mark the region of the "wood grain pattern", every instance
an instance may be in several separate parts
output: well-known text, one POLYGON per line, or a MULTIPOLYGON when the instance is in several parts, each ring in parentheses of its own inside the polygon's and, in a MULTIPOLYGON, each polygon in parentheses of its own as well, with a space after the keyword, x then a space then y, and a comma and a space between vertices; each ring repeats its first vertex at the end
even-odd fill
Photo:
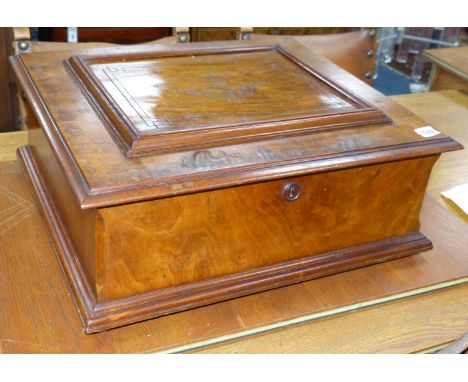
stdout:
MULTIPOLYGON (((312 244, 295 239, 298 251, 292 253, 299 259, 292 261, 274 246, 271 252, 265 252, 267 242, 279 236, 286 243, 290 235, 282 229, 272 234, 264 230, 265 240, 263 249, 251 248, 250 235, 230 239, 224 239, 215 245, 200 234, 200 226, 194 234, 186 231, 184 223, 180 234, 171 230, 169 237, 165 233, 168 219, 161 219, 160 223, 150 221, 159 218, 165 207, 156 206, 156 215, 146 206, 138 204, 130 206, 138 220, 133 222, 131 213, 118 211, 113 208, 99 214, 99 230, 94 233, 93 216, 73 218, 69 211, 71 207, 58 206, 53 200, 30 147, 26 146, 19 149, 19 157, 47 226, 48 231, 76 298, 86 332, 90 333, 190 308, 298 282, 357 267, 409 255, 432 248, 430 241, 423 235, 416 232, 419 226, 418 217, 421 202, 418 182, 426 183, 429 171, 421 171, 421 164, 401 167, 417 168, 420 175, 412 174, 411 189, 415 189, 416 197, 407 192, 400 192, 406 199, 398 201, 407 205, 401 219, 395 218, 395 209, 389 203, 392 223, 382 231, 378 222, 389 222, 381 219, 385 209, 379 208, 379 217, 365 216, 362 206, 348 206, 340 201, 340 205, 330 208, 353 215, 358 211, 363 215, 363 222, 352 220, 357 227, 342 225, 343 232, 334 232, 336 217, 330 220, 329 235, 325 234, 325 246, 320 248, 323 226, 312 227, 311 231, 320 232, 316 237, 312 236, 312 244), (198 241, 201 248, 180 246, 180 239, 186 236, 190 242, 198 241), (221 256, 220 248, 227 252, 235 243, 245 246, 228 253, 231 257, 221 256), (358 226, 374 222, 364 237, 358 226), (260 254, 268 259, 268 263, 253 262, 260 254), (141 227, 142 220, 159 229, 141 227), (75 230, 72 225, 77 223, 87 229, 75 230), (143 239, 137 234, 141 231, 149 233, 143 239), (128 221, 123 226, 124 230, 116 231, 123 221, 128 221), (96 234, 95 258, 92 253, 96 234), (118 224, 112 223, 112 217, 117 218, 118 224), (176 247, 169 247, 175 238, 176 247), (68 226, 76 237, 70 236, 68 226), (193 279, 194 268, 198 277, 193 279), (89 272, 84 273, 82 263, 89 272), (128 240, 136 235, 136 241, 128 240), (341 237, 346 241, 339 245, 341 237), (138 229, 129 232, 129 227, 138 229), (162 227, 163 237, 159 238, 162 227), (245 261, 240 261, 240 253, 245 261)), ((169 201, 168 212, 180 221, 179 209, 173 208, 171 199, 163 199, 163 206, 169 201)), ((366 197, 361 196, 350 186, 353 203, 360 199, 375 210, 366 197)), ((327 183, 322 179, 314 180, 317 187, 331 187, 331 199, 333 199, 333 179, 327 183)), ((218 228, 216 220, 206 231, 225 233, 225 226, 218 228)), ((192 216, 203 216, 202 212, 183 207, 190 214, 189 221, 193 224, 192 216)), ((381 169, 371 169, 373 180, 378 186, 377 175, 381 169)), ((258 219, 258 213, 254 207, 247 219, 258 219)), ((307 228, 298 236, 310 240, 310 232, 307 228)), ((337 173, 341 187, 348 188, 341 175, 337 173)), ((249 231, 250 224, 240 221, 240 225, 249 231)), ((203 204, 189 196, 188 203, 203 204)), ((358 182, 359 189, 374 192, 358 182)), ((426 166, 432 167, 435 158, 427 161, 426 166)), ((381 179, 388 180, 388 175, 382 170, 381 179)), ((212 213, 224 215, 223 211, 214 209, 212 213)), ((219 200, 226 204, 224 196, 218 196, 219 200)), ((386 168, 394 176, 394 168, 386 168)), ((349 174, 353 182, 357 175, 349 174)), ((298 206, 295 215, 303 210, 298 206)))
MULTIPOLYGON (((455 91, 443 91, 439 92, 422 93, 417 98, 410 95, 404 95, 393 97, 394 100, 416 113, 431 123, 434 128, 440 131, 444 131, 454 137, 457 141, 466 143, 468 140, 467 132, 468 108, 468 98, 465 92, 455 91), (428 105, 440 105, 436 107, 431 107, 428 105)), ((468 163, 468 150, 460 150, 443 156, 436 162, 428 185, 427 192, 435 199, 444 205, 453 213, 461 219, 468 223, 468 216, 453 204, 442 197, 441 192, 468 182, 468 168, 465 163, 468 163)))
POLYGON ((390 122, 386 116, 351 93, 339 87, 329 78, 325 78, 315 71, 311 62, 301 62, 289 51, 290 42, 274 46, 263 46, 243 48, 192 49, 185 55, 179 50, 166 50, 148 55, 104 55, 72 57, 67 61, 69 68, 103 118, 109 121, 107 127, 116 138, 127 156, 173 151, 178 151, 238 143, 248 141, 302 134, 323 129, 390 122))
MULTIPOLYGON (((139 41, 138 34, 134 35, 129 39, 128 30, 114 30, 114 28, 107 28, 107 33, 99 39, 95 40, 101 42, 82 42, 74 43, 50 41, 31 41, 30 31, 29 28, 3 28, 13 30, 14 38, 14 54, 28 54, 32 52, 49 52, 65 50, 84 50, 96 48, 117 47, 120 45, 104 41, 134 42, 133 43, 141 42, 141 34, 139 41), (24 50, 19 49, 19 43, 28 42, 28 49, 24 50)), ((14 84, 11 88, 9 93, 11 97, 16 92, 18 96, 13 98, 18 100, 19 117, 18 128, 21 130, 26 130, 34 127, 35 118, 29 113, 30 105, 23 100, 23 95, 21 89, 14 84)), ((156 40, 150 41, 145 41, 145 44, 173 44, 177 43, 177 36, 170 36, 168 37, 162 37, 156 40)), ((62 30, 64 34, 62 41, 66 41, 66 28, 51 28, 62 30)), ((86 37, 79 41, 90 41, 86 37)), ((18 114, 14 105, 13 112, 18 114)), ((7 58, 5 55, 5 64, 7 64, 7 58)), ((62 40, 54 36, 55 40, 62 40)), ((80 32, 86 31, 81 28, 80 32)), ((159 28, 149 28, 153 30, 159 28)), ((158 35, 153 34, 154 38, 158 35)), ((11 75, 12 79, 15 76, 11 75)))
MULTIPOLYGON (((440 67, 436 67, 433 76, 430 87, 430 91, 450 90, 449 89, 463 90, 468 91, 468 80, 464 80, 447 70, 440 67)), ((468 61, 468 55, 467 58, 468 61)))
POLYGON ((436 157, 319 174, 197 194, 109 208, 98 210, 104 237, 102 244, 101 274, 98 278, 99 300, 108 300, 168 287, 268 266, 284 261, 294 260, 417 232, 419 228, 418 217, 423 195, 419 190, 424 189, 432 166, 436 157), (282 192, 283 186, 292 183, 299 184, 303 192, 293 203, 283 198, 282 192), (118 285, 121 279, 127 279, 125 285, 118 285), (145 243, 144 250, 139 250, 139 243, 145 243), (382 188, 387 188, 388 193, 381 192, 382 188), (132 256, 128 262, 129 252, 132 256))
POLYGON ((468 326, 468 316, 462 313, 468 311, 468 284, 449 289, 389 303, 384 305, 346 314, 340 317, 338 326, 330 323, 337 320, 335 316, 279 330, 268 332, 255 336, 194 350, 195 353, 223 354, 232 353, 290 353, 301 354, 319 353, 332 354, 341 353, 380 354, 421 352, 431 348, 436 344, 443 344, 462 335, 468 326))
POLYGON ((430 84, 431 91, 455 89, 468 91, 468 47, 459 47, 457 48, 444 48, 425 50, 423 54, 426 59, 434 63, 435 66, 432 80, 430 84))
MULTIPOLYGON (((287 177, 301 173, 311 173, 333 168, 342 168, 434 154, 462 147, 443 134, 430 138, 423 138, 414 133, 413 128, 424 126, 425 122, 400 107, 328 61, 299 47, 293 53, 302 61, 313 60, 314 66, 323 76, 333 78, 336 83, 344 83, 369 104, 377 105, 380 110, 397 123, 385 125, 359 127, 359 134, 352 128, 319 132, 320 139, 314 134, 268 141, 243 144, 241 149, 236 145, 226 146, 221 149, 203 150, 146 157, 130 160, 126 159, 85 97, 81 94, 63 66, 62 61, 73 53, 36 54, 24 55, 14 60, 16 73, 42 125, 47 127, 48 138, 61 159, 60 163, 82 208, 90 208, 195 192, 265 180, 287 177), (47 77, 42 73, 47 67, 55 74, 47 77), (47 108, 40 96, 40 92, 47 95, 47 108), (86 135, 80 126, 86 126, 86 135), (344 145, 335 142, 348 142, 344 145)), ((165 47, 148 47, 130 47, 128 52, 151 52, 164 51, 165 47)), ((204 46, 190 43, 188 47, 169 48, 185 52, 199 49, 204 46)), ((230 43, 235 48, 256 43, 230 43)), ((120 50, 106 50, 105 53, 118 52, 120 50)), ((216 50, 219 46, 210 47, 216 50)))
POLYGON ((434 62, 439 66, 452 73, 458 75, 461 79, 468 80, 468 46, 453 48, 444 48, 425 50, 424 53, 424 57, 434 62))
MULTIPOLYGON (((14 220, 1 226, 6 230, 0 237, 2 248, 1 264, 4 274, 0 281, 3 305, 0 315, 1 352, 150 352, 176 347, 194 342, 277 322, 315 312, 322 312, 361 301, 367 301, 443 281, 456 279, 468 274, 463 250, 466 246, 466 225, 461 223, 442 206, 429 199, 425 202, 422 213, 423 232, 432 238, 436 248, 423 254, 380 264, 254 295, 171 315, 92 335, 84 334, 68 288, 38 214, 33 207, 29 216, 21 221, 21 231, 13 229, 18 222, 14 220)), ((8 190, 32 204, 30 194, 17 163, 10 162, 0 165, 2 177, 10 186, 8 190)), ((453 332, 442 327, 440 333, 450 342, 453 332)), ((408 313, 415 309, 415 301, 405 306, 408 313)), ((388 327, 388 320, 380 324, 388 327)), ((459 317, 463 317, 463 311, 459 311, 459 317)))
POLYGON ((375 64, 376 39, 374 35, 370 34, 368 30, 358 30, 350 32, 345 32, 350 29, 360 29, 356 28, 191 28, 192 36, 192 41, 202 41, 238 39, 243 29, 250 31, 243 36, 256 41, 260 41, 266 43, 277 43, 291 38, 317 53, 325 57, 368 84, 372 84, 375 64), (220 29, 222 29, 223 35, 221 39, 218 34, 220 29), (203 37, 197 34, 202 29, 203 37))
MULTIPOLYGON (((237 332, 317 312, 325 312, 362 301, 371 301, 383 296, 391 296, 402 291, 418 294, 417 287, 430 286, 448 280, 455 280, 468 275, 465 252, 467 235, 466 225, 431 198, 426 198, 421 215, 422 231, 434 241, 435 249, 421 255, 384 263, 213 305, 163 317, 89 336, 82 333, 80 320, 38 214, 35 209, 23 220, 13 219, 2 224, 0 265, 3 273, 0 282, 0 294, 3 304, 0 314, 1 352, 145 352, 161 350, 237 332), (21 223, 21 230, 15 229, 21 223)), ((411 327, 413 314, 420 304, 420 297, 410 300, 402 299, 399 320, 371 320, 378 311, 367 310, 381 351, 420 351, 455 339, 459 334, 454 332, 455 325, 461 325, 466 310, 449 299, 437 300, 442 315, 437 332, 419 331, 413 346, 407 347, 408 342, 398 341, 406 323, 411 327), (444 325, 452 311, 453 315, 452 327, 444 325), (388 337, 384 331, 393 329, 394 336, 388 337)), ((397 101, 426 118, 428 122, 466 144, 468 139, 465 127, 466 96, 456 92, 444 92, 395 97, 397 101)), ((2 193, 12 192, 15 199, 28 201, 32 207, 32 200, 18 165, 11 162, 0 165, 2 193)), ((460 183, 468 181, 461 156, 464 150, 444 155, 437 163, 429 184, 442 184, 456 172, 460 183)), ((338 333, 343 315, 325 320, 328 327, 338 333)), ((436 312, 425 311, 420 316, 429 322, 436 312)), ((321 333, 313 330, 309 333, 311 344, 321 333)), ((369 329, 366 325, 354 327, 364 335, 369 329)), ((356 351, 365 344, 359 341, 356 345, 356 351)), ((334 351, 341 351, 338 341, 334 351)), ((1 211, 13 206, 8 203, 1 211)), ((436 298, 432 293, 433 301, 437 306, 436 298)))
MULTIPOLYGON (((374 69, 375 59, 375 45, 376 39, 369 36, 368 31, 363 30, 352 32, 323 35, 297 36, 293 38, 308 48, 325 57, 367 83, 372 83, 372 78, 367 78, 365 73, 372 73, 374 69)), ((62 50, 78 50, 96 48, 115 47, 115 44, 103 42, 80 42, 72 44, 62 42, 34 41, 30 41, 29 28, 13 28, 15 31, 15 40, 28 40, 30 45, 30 52, 48 52, 62 50), (27 31, 18 31, 18 29, 23 29, 27 31)), ((20 117, 19 128, 23 130, 27 130, 32 122, 30 117, 27 112, 23 110, 26 106, 22 99, 19 99, 20 117)), ((177 43, 177 36, 171 36, 152 41, 145 42, 145 44, 173 44, 177 43)), ((259 35, 254 35, 256 41, 260 38, 266 38, 270 43, 287 39, 291 36, 277 36, 259 35)), ((23 52, 16 48, 16 53, 23 53, 23 52)), ((176 28, 177 31, 189 28, 176 28)), ((15 90, 11 90, 10 94, 15 93, 15 90)))
POLYGON ((419 232, 418 217, 424 192, 433 163, 441 152, 462 148, 458 143, 443 134, 424 140, 410 128, 419 120, 300 44, 289 42, 269 47, 252 43, 178 46, 154 46, 135 53, 104 50, 68 59, 68 68, 87 88, 86 98, 58 58, 69 55, 65 52, 19 56, 11 60, 42 127, 31 131, 29 144, 17 152, 77 301, 86 332, 96 332, 147 319, 420 252, 431 248, 431 242, 419 232), (177 149, 177 140, 183 140, 183 151, 135 158, 120 156, 119 176, 108 180, 107 186, 92 190, 92 182, 102 182, 102 173, 115 176, 114 167, 99 158, 100 154, 109 159, 108 148, 118 149, 118 142, 108 142, 117 135, 130 136, 133 151, 142 139, 144 148, 159 151, 162 142, 177 149), (147 175, 148 166, 154 166, 153 181, 177 189, 177 193, 154 192, 137 174, 147 175), (202 163, 184 161, 183 168, 166 161, 168 156, 196 156, 204 150, 209 169, 202 163), (219 141, 234 152, 235 163, 212 160, 219 141), (303 151, 290 149, 292 131, 301 133, 301 147, 310 153, 306 163, 303 151), (283 199, 287 182, 302 190, 301 198, 283 199), (186 98, 162 95, 191 90, 201 99, 198 103, 186 98), (186 125, 185 117, 201 112, 200 120, 186 125), (68 98, 70 108, 52 116, 53 107, 64 107, 68 98), (250 161, 269 149, 263 163, 250 161), (185 67, 190 66, 189 77, 175 75, 185 67), (101 125, 87 124, 88 117, 100 120, 101 125), (93 140, 94 147, 84 147, 87 138, 93 140), (388 111, 399 117, 392 120, 384 115, 388 111), (93 155, 79 164, 83 153, 93 155), (249 93, 234 94, 239 86, 249 93), (248 148, 251 158, 240 155, 248 148), (215 76, 217 80, 210 83, 206 76, 215 76), (106 137, 102 121, 108 121, 106 137), (95 140, 98 133, 108 140, 95 140), (263 171, 261 178, 253 170, 263 171), (96 115, 97 104, 103 109, 96 115))
POLYGON ((28 142, 28 137, 26 133, 22 132, 10 132, 1 135, 0 144, 0 162, 12 161, 16 160, 16 150, 18 147, 26 145, 28 142))

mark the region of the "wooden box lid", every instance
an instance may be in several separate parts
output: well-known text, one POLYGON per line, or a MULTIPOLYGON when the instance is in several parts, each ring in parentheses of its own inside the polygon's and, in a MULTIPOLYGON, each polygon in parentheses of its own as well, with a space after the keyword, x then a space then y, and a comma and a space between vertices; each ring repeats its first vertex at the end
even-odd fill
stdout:
POLYGON ((78 199, 82 208, 98 207, 202 191, 278 178, 435 154, 459 148, 459 144, 441 133, 431 137, 421 137, 413 130, 426 124, 421 120, 321 56, 315 54, 297 42, 289 41, 278 45, 263 45, 253 42, 231 42, 169 46, 144 46, 31 54, 14 57, 12 63, 18 77, 78 199))
POLYGON ((228 47, 222 48, 181 51, 95 55, 72 57, 65 63, 104 120, 126 156, 130 157, 138 155, 190 150, 307 133, 320 129, 353 126, 390 121, 383 113, 316 71, 309 65, 300 61, 283 46, 256 47, 228 47))

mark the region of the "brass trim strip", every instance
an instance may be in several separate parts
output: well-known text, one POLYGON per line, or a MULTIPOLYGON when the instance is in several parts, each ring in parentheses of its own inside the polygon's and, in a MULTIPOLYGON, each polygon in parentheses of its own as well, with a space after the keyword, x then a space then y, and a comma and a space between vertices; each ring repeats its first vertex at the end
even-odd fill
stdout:
POLYGON ((177 353, 186 352, 209 346, 215 345, 234 340, 252 336, 287 327, 337 315, 398 300, 448 288, 468 283, 468 277, 463 277, 458 279, 428 286, 393 295, 349 305, 326 311, 314 313, 279 322, 250 329, 243 331, 196 342, 176 347, 166 349, 155 353, 177 353))
POLYGON ((453 74, 459 77, 463 80, 468 81, 468 74, 459 69, 454 67, 442 60, 426 52, 423 57, 431 61, 435 64, 453 74))
POLYGON ((441 344, 413 353, 414 354, 434 354, 450 345, 454 341, 451 341, 441 344))

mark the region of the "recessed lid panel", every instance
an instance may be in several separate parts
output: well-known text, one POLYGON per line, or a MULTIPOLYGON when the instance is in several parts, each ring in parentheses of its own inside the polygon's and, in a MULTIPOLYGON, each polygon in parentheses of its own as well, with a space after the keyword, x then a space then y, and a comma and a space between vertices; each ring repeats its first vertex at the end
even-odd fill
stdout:
POLYGON ((201 147, 209 147, 305 133, 315 129, 343 127, 390 121, 382 113, 326 78, 309 66, 297 60, 282 47, 257 47, 211 51, 171 52, 144 54, 108 55, 72 57, 68 62, 71 70, 82 85, 92 102, 106 121, 109 129, 127 156, 185 150, 201 147))
POLYGON ((431 155, 460 148, 459 144, 441 133, 430 137, 422 137, 414 130, 428 124, 345 71, 291 39, 277 47, 260 46, 254 41, 182 44, 174 46, 154 45, 25 54, 11 58, 17 78, 35 111, 42 129, 31 130, 31 138, 43 140, 43 134, 60 164, 82 208, 94 208, 191 193, 263 181, 431 155), (126 89, 122 93, 108 75, 98 71, 105 67, 130 68, 125 75, 116 76, 126 89), (144 117, 156 119, 158 124, 146 130, 144 117), (125 77, 135 69, 137 75, 125 77), (184 118, 191 115, 198 118, 184 118))

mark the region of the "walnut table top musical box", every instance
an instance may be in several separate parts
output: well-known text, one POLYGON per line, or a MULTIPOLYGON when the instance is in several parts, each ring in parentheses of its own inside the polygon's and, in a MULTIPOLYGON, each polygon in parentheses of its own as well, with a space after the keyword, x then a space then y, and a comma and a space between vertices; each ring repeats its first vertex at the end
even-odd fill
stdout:
POLYGON ((23 55, 11 58, 15 72, 40 125, 29 132, 29 144, 18 150, 20 160, 69 283, 88 334, 126 324, 420 252, 431 248, 431 243, 419 230, 418 215, 432 166, 442 152, 462 148, 457 142, 426 125, 423 121, 335 65, 296 42, 290 41, 273 46, 250 42, 231 42, 61 51, 23 55))

